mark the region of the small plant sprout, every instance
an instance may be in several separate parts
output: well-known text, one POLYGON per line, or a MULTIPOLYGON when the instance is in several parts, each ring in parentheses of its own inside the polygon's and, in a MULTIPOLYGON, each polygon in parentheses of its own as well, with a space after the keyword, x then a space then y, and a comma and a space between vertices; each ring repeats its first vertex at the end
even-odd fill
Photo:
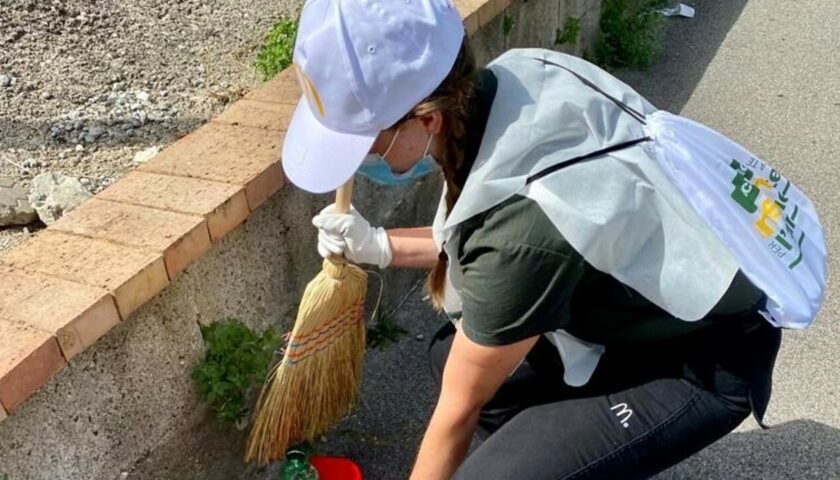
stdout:
POLYGON ((574 45, 577 41, 580 30, 580 19, 571 16, 566 18, 563 28, 556 29, 555 46, 568 45, 574 45))
POLYGON ((504 15, 503 22, 503 34, 506 36, 510 34, 515 25, 515 20, 511 17, 507 15, 504 15))
POLYGON ((278 73, 292 64, 294 44, 297 32, 298 21, 297 17, 293 19, 284 18, 280 20, 274 25, 265 38, 264 42, 259 51, 255 63, 255 67, 265 80, 271 79, 278 73))

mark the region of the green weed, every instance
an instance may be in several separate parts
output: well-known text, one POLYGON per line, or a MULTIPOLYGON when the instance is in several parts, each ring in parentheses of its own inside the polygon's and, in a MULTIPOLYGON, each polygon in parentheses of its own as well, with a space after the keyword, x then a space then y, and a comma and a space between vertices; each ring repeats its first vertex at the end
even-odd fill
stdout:
POLYGON ((515 20, 511 17, 507 15, 504 15, 503 20, 503 34, 506 36, 510 34, 515 25, 515 20))
POLYGON ((193 368, 192 377, 200 395, 210 406, 222 423, 230 425, 247 420, 251 403, 258 388, 262 385, 276 349, 280 346, 282 339, 281 335, 270 329, 259 335, 237 320, 229 319, 224 321, 201 327, 201 334, 207 346, 206 357, 193 368))
POLYGON ((265 80, 272 78, 278 73, 292 64, 294 46, 298 25, 298 19, 284 19, 280 20, 274 25, 265 38, 264 42, 259 51, 255 62, 255 66, 265 80))
POLYGON ((563 28, 556 29, 555 46, 559 46, 568 44, 572 45, 576 43, 580 30, 580 19, 571 16, 566 18, 563 28))
POLYGON ((390 316, 384 315, 380 315, 376 322, 367 328, 366 335, 366 346, 369 348, 383 348, 392 343, 396 343, 400 337, 408 333, 408 331, 399 326, 392 320, 390 316))
POLYGON ((594 55, 598 64, 605 68, 623 67, 648 68, 661 49, 661 27, 663 19, 660 10, 668 5, 668 0, 604 0, 602 4, 602 14, 600 23, 601 35, 594 47, 594 55))

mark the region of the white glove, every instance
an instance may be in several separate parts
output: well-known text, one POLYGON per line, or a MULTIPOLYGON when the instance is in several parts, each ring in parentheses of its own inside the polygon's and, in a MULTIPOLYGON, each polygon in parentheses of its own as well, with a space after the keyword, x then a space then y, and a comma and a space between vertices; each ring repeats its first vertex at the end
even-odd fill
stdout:
POLYGON ((352 205, 348 214, 335 213, 335 203, 323 209, 311 222, 319 229, 318 242, 318 253, 325 258, 331 255, 343 255, 349 260, 355 263, 373 264, 385 269, 391 262, 393 255, 387 233, 384 228, 371 226, 352 205))

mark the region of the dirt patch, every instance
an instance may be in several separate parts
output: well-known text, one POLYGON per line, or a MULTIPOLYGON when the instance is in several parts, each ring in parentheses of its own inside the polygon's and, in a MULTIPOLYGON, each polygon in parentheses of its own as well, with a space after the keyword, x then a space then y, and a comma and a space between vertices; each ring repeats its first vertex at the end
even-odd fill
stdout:
MULTIPOLYGON (((232 101, 261 82, 252 64, 265 34, 277 19, 295 13, 301 0, 242 0, 222 1, 140 0, 128 2, 113 0, 0 0, 0 177, 11 177, 27 188, 33 176, 48 170, 79 178, 91 194, 99 192, 136 166, 134 155, 152 146, 164 147, 205 123, 232 101)), ((0 229, 0 251, 21 242, 26 234, 23 228, 0 229)))

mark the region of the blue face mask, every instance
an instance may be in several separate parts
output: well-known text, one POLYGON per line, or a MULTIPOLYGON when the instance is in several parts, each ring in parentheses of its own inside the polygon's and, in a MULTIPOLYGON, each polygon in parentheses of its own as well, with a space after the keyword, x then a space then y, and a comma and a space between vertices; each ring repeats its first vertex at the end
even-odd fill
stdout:
POLYGON ((405 186, 439 169, 433 157, 428 152, 433 137, 431 134, 423 155, 419 161, 410 169, 403 173, 398 174, 392 171, 385 159, 393 146, 399 131, 398 129, 395 135, 385 154, 371 154, 367 155, 357 172, 359 174, 378 184, 385 186, 405 186))

